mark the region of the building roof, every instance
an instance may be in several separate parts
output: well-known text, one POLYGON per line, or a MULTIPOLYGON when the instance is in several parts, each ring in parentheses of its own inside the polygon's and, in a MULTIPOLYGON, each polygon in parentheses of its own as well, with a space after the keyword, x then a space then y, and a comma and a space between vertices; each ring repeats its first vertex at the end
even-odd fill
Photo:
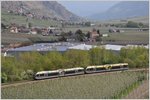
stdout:
POLYGON ((119 45, 112 45, 109 44, 105 45, 105 48, 108 50, 113 50, 117 51, 121 50, 122 47, 126 47, 125 46, 119 45))
POLYGON ((74 49, 85 50, 89 50, 94 47, 97 47, 95 46, 83 44, 81 44, 67 48, 70 49, 74 49))

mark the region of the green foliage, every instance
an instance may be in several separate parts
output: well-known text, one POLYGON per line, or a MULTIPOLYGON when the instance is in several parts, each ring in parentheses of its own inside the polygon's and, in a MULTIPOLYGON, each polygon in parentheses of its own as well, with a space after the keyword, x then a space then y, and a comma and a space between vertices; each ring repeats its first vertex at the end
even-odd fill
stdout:
POLYGON ((127 27, 132 28, 138 28, 138 26, 139 28, 138 23, 130 21, 128 21, 128 23, 126 25, 127 27))
POLYGON ((88 51, 80 50, 68 50, 68 51, 64 53, 60 53, 56 51, 47 53, 46 54, 42 54, 38 52, 31 52, 21 53, 17 58, 13 57, 2 57, 2 67, 1 67, 3 75, 3 82, 7 82, 19 80, 32 79, 33 74, 39 71, 43 71, 69 68, 80 67, 86 67, 90 65, 97 65, 110 64, 121 63, 123 62, 128 63, 130 68, 139 68, 148 67, 149 63, 149 54, 148 49, 147 49, 143 47, 133 47, 123 48, 121 49, 119 54, 116 54, 111 51, 112 50, 107 50, 103 47, 98 47, 96 48, 92 48, 92 49, 88 51), (7 75, 7 80, 6 78, 7 75), (6 73, 6 77, 5 75, 6 73))
POLYGON ((121 61, 124 62, 129 63, 129 67, 134 67, 132 68, 137 67, 137 68, 140 67, 138 68, 144 67, 148 67, 149 63, 149 59, 148 55, 149 55, 148 49, 147 49, 143 47, 133 47, 131 46, 127 48, 122 48, 120 51, 121 61))
POLYGON ((90 64, 93 65, 101 65, 103 61, 103 55, 105 51, 105 48, 93 48, 89 51, 90 57, 90 62, 91 60, 90 64))
POLYGON ((7 81, 7 77, 6 73, 3 72, 1 75, 1 79, 2 83, 8 82, 7 81))
POLYGON ((71 50, 67 51, 64 55, 65 56, 67 60, 67 64, 68 68, 72 67, 71 68, 75 66, 80 67, 84 67, 88 66, 90 61, 89 60, 89 55, 87 51, 79 50, 71 50))
POLYGON ((85 26, 91 26, 91 22, 85 22, 85 26))
POLYGON ((28 23, 28 27, 31 28, 32 27, 32 23, 28 23))
POLYGON ((133 28, 146 28, 148 26, 146 25, 145 25, 142 23, 141 22, 139 23, 131 21, 128 21, 127 25, 126 23, 126 27, 133 28))
POLYGON ((82 43, 85 39, 85 35, 82 31, 82 29, 81 31, 80 29, 76 31, 75 34, 78 41, 82 41, 82 43))

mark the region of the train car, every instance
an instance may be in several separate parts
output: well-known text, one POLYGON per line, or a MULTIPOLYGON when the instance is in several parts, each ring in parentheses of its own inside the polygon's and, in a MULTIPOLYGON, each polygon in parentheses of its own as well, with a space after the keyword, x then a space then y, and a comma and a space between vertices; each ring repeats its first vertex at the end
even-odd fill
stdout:
POLYGON ((111 67, 111 71, 119 71, 128 70, 128 63, 120 63, 118 64, 112 64, 111 67))
POLYGON ((59 77, 60 73, 59 75, 60 71, 58 70, 54 70, 52 71, 45 71, 37 72, 34 77, 35 80, 46 79, 50 78, 54 78, 59 77))
POLYGON ((84 74, 84 68, 80 67, 76 67, 78 68, 63 69, 56 70, 50 71, 45 71, 37 72, 34 77, 35 80, 46 79, 50 78, 54 78, 66 76, 77 75, 84 74))
POLYGON ((104 65, 92 66, 88 66, 85 70, 86 73, 92 73, 103 72, 114 71, 118 71, 127 70, 128 68, 128 63, 121 63, 117 64, 108 64, 104 65))
POLYGON ((89 66, 85 69, 85 73, 89 73, 87 74, 92 73, 99 72, 103 72, 107 69, 103 66, 101 65, 97 66, 89 66))
POLYGON ((64 69, 64 76, 66 76, 77 75, 84 74, 84 68, 80 67, 78 67, 76 68, 64 69))

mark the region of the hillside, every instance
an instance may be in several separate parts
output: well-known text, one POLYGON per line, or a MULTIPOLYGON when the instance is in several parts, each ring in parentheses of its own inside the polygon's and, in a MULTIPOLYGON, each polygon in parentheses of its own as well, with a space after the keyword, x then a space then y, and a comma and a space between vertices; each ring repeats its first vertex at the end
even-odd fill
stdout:
POLYGON ((92 15, 93 16, 89 16, 90 19, 99 20, 104 20, 119 19, 123 19, 137 17, 144 16, 148 16, 149 14, 149 3, 146 1, 122 1, 124 2, 119 2, 119 3, 113 6, 105 12, 92 15))
POLYGON ((74 14, 70 12, 64 7, 62 5, 55 1, 3 1, 1 2, 2 8, 2 9, 23 14, 27 14, 25 13, 31 14, 36 17, 40 18, 42 17, 55 18, 63 20, 67 20, 76 21, 80 20, 80 17, 79 17, 74 14))

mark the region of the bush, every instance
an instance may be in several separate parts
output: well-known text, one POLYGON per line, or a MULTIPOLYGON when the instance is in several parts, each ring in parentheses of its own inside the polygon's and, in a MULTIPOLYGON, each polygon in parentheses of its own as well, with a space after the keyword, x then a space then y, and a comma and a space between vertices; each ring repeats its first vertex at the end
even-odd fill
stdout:
POLYGON ((3 84, 4 83, 7 82, 8 79, 6 73, 2 72, 1 76, 1 80, 3 84))

